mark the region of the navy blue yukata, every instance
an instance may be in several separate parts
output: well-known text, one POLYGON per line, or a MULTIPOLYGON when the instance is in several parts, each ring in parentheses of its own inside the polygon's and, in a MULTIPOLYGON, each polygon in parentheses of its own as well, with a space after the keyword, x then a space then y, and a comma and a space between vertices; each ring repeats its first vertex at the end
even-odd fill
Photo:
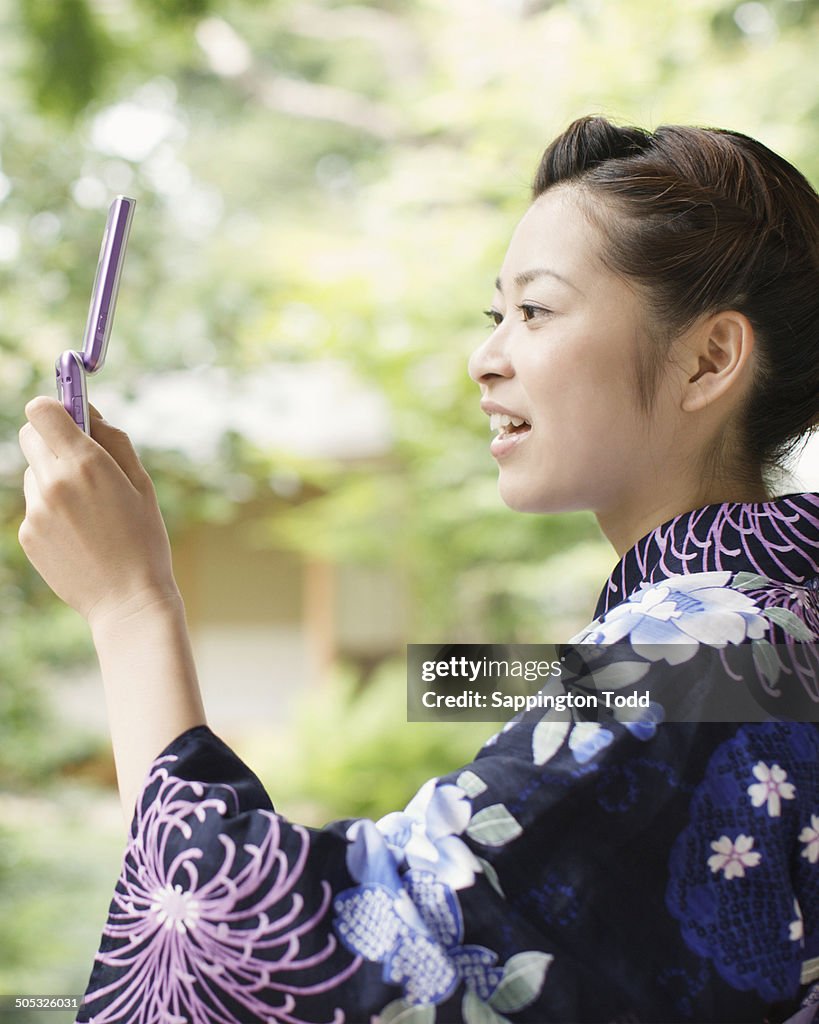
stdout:
POLYGON ((677 517, 652 531, 623 556, 602 591, 593 622, 569 642, 585 652, 574 670, 624 685, 685 686, 686 719, 654 714, 585 716, 533 709, 510 722, 464 767, 424 784, 406 808, 378 820, 344 820, 320 829, 303 828, 278 816, 257 777, 205 726, 180 735, 154 762, 140 794, 119 879, 79 1020, 136 1024, 231 1024, 244 1021, 295 1024, 500 1024, 508 1022, 695 1022, 812 1021, 819 999, 819 693, 810 655, 819 636, 819 494, 796 494, 763 503, 711 505, 677 517), (768 720, 721 720, 706 710, 730 690, 766 707, 768 720))

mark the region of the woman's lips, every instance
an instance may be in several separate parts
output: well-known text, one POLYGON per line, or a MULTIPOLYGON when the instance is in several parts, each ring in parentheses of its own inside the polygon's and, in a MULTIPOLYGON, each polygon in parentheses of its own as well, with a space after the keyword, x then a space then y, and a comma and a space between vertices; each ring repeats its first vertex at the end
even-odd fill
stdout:
POLYGON ((480 407, 490 418, 489 426, 492 431, 498 431, 497 435, 490 444, 490 453, 497 458, 502 458, 516 448, 528 435, 531 431, 531 425, 529 421, 518 413, 491 401, 483 400, 480 407))
POLYGON ((496 459, 504 457, 513 451, 516 447, 524 442, 531 432, 531 427, 528 423, 516 430, 511 432, 502 432, 493 439, 490 445, 490 452, 496 459))

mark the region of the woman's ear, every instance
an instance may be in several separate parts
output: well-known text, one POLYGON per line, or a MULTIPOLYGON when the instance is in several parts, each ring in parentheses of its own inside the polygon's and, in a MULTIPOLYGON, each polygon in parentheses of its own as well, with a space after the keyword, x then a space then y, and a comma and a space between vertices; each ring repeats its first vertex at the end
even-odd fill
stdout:
POLYGON ((753 326, 744 314, 731 310, 712 315, 699 323, 684 339, 685 350, 682 363, 689 378, 684 382, 681 398, 681 410, 689 412, 698 411, 729 395, 739 397, 745 390, 744 385, 750 381, 751 357, 755 340, 753 326))

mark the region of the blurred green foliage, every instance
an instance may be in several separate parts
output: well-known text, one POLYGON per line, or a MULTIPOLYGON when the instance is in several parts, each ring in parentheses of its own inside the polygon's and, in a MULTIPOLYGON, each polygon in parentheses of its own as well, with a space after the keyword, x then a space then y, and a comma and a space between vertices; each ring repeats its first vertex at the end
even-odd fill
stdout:
POLYGON ((486 0, 479 14, 470 3, 207 0, 168 4, 163 0, 0 0, 0 287, 4 313, 0 327, 0 618, 9 639, 0 652, 5 687, 0 742, 0 772, 20 769, 12 741, 37 725, 38 667, 90 656, 80 623, 67 624, 18 551, 15 535, 23 510, 15 439, 26 397, 51 387, 54 354, 77 343, 96 254, 101 213, 113 191, 135 193, 140 206, 105 384, 134 395, 141 375, 216 364, 242 374, 271 361, 342 360, 388 399, 394 435, 390 454, 378 461, 301 463, 278 451, 256 451, 240 437, 225 436, 221 455, 204 467, 169 449, 142 452, 158 484, 171 532, 194 521, 231 518, 230 482, 240 475, 259 497, 279 470, 299 478, 311 499, 274 513, 268 540, 338 559, 396 565, 412 586, 413 636, 448 639, 533 640, 543 625, 543 603, 533 582, 520 587, 522 572, 598 535, 591 516, 525 517, 505 510, 496 496, 485 422, 465 370, 511 227, 526 203, 528 182, 542 146, 571 118, 592 109, 649 126, 663 119, 725 124, 757 135, 817 179, 819 88, 814 71, 818 0, 710 1, 659 8, 642 0, 607 6, 591 0, 486 0))
POLYGON ((332 819, 363 816, 377 818, 391 809, 403 807, 428 778, 441 775, 471 761, 482 744, 501 727, 499 723, 451 721, 414 723, 406 720, 406 664, 401 662, 382 665, 364 692, 359 692, 358 681, 350 671, 339 670, 332 686, 304 696, 292 727, 273 744, 261 741, 248 752, 259 775, 268 784, 277 810, 292 819, 319 826, 332 819))
MULTIPOLYGON (((90 800, 86 789, 70 784, 63 784, 32 797, 1 794, 2 822, 0 826, 0 892, 4 914, 0 915, 0 994, 81 994, 85 987, 114 884, 123 843, 122 819, 116 798, 90 800)), ((77 1015, 51 1011, 47 1013, 9 1014, 7 1020, 18 1022, 51 1020, 54 1024, 73 1019, 77 1015)))
POLYGON ((102 90, 111 57, 106 45, 107 40, 85 0, 20 0, 21 22, 30 44, 26 77, 38 107, 44 112, 74 118, 91 103, 102 90))
MULTIPOLYGON (((140 376, 215 364, 244 375, 271 361, 342 360, 387 397, 394 435, 388 456, 353 464, 305 462, 229 434, 208 465, 191 465, 180 449, 143 450, 172 533, 193 522, 230 520, 236 507, 230 489, 237 476, 250 481, 250 498, 265 494, 277 473, 301 478, 308 500, 272 513, 268 541, 346 561, 395 565, 412 586, 413 640, 540 640, 578 572, 603 550, 591 516, 527 517, 508 512, 497 499, 486 426, 465 370, 512 226, 527 202, 528 184, 543 146, 574 117, 592 111, 651 127, 663 121, 724 125, 755 135, 819 181, 819 80, 815 73, 819 0, 697 0, 684 4, 588 0, 275 0, 0 0, 0 782, 7 786, 33 785, 86 748, 85 737, 57 739, 42 680, 92 657, 83 622, 59 606, 25 561, 15 537, 23 512, 17 433, 27 397, 52 389, 54 356, 79 342, 104 209, 112 193, 128 192, 140 201, 105 384, 134 396, 140 376)), ((344 685, 303 721, 293 744, 288 792, 321 815, 381 813, 402 800, 425 778, 468 756, 478 736, 394 722, 395 671, 387 668, 356 705, 344 685)), ((50 830, 17 825, 0 838, 0 883, 6 987, 37 946, 40 924, 9 925, 25 897, 9 894, 49 873, 45 901, 55 920, 88 919, 73 897, 72 853, 40 861, 34 851, 50 830)), ((66 946, 42 943, 41 978, 55 977, 66 946)))

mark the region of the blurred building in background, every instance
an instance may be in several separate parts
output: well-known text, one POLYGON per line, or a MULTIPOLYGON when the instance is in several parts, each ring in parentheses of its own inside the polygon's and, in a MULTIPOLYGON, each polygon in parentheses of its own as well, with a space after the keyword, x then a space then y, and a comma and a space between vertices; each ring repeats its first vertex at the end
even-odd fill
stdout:
MULTIPOLYGON (((173 539, 174 569, 185 603, 209 719, 216 730, 241 731, 255 723, 274 728, 289 716, 293 702, 305 688, 323 685, 337 662, 351 664, 363 681, 382 660, 401 653, 407 641, 407 593, 397 568, 339 562, 277 545, 270 529, 283 505, 297 505, 309 496, 297 473, 284 467, 271 473, 267 489, 239 473, 230 483, 231 514, 228 521, 202 521, 180 526, 173 539)), ((375 466, 390 453, 391 431, 386 404, 380 393, 363 385, 341 363, 327 362, 272 364, 245 376, 218 366, 140 378, 133 390, 134 400, 101 386, 94 394, 107 418, 127 431, 139 450, 174 451, 189 459, 191 474, 205 479, 227 435, 239 436, 286 467, 295 460, 355 464, 366 460, 375 466)))

